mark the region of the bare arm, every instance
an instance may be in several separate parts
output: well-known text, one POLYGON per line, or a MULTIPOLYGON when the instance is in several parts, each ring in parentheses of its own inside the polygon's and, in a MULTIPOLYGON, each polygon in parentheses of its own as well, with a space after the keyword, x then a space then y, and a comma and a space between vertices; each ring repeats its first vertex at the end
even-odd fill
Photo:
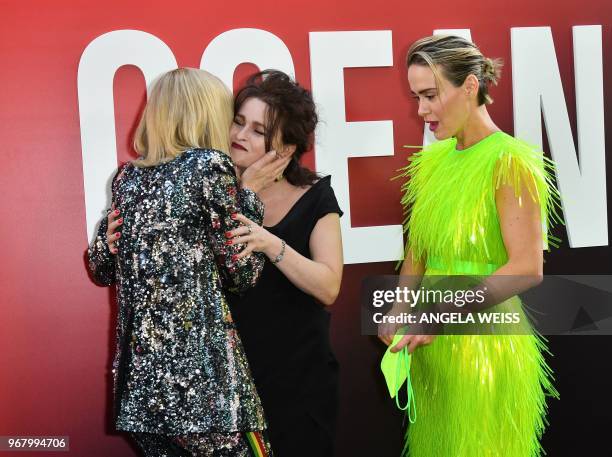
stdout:
POLYGON ((543 278, 543 240, 540 207, 539 201, 531 198, 530 194, 523 189, 521 193, 522 197, 517 198, 513 187, 509 185, 503 185, 496 191, 496 203, 503 240, 508 256, 508 261, 483 282, 482 287, 486 287, 485 301, 479 307, 478 311, 488 308, 540 284, 543 278))
POLYGON ((540 207, 539 201, 534 200, 527 195, 520 200, 515 197, 513 187, 505 185, 499 188, 496 194, 496 204, 498 211, 502 235, 508 256, 508 262, 495 272, 494 275, 520 275, 533 277, 535 285, 541 281, 543 273, 543 241, 540 207))
MULTIPOLYGON (((407 249, 398 280, 398 286, 402 289, 416 290, 420 286, 425 270, 426 259, 415 259, 411 249, 407 249)), ((396 324, 380 324, 378 338, 387 345, 391 343, 397 331, 400 326, 396 324)), ((411 311, 410 304, 404 303, 395 303, 387 315, 400 315, 403 313, 411 311)))
MULTIPOLYGON (((524 189, 516 196, 514 188, 510 185, 501 185, 496 192, 496 204, 503 239, 508 255, 508 261, 480 284, 477 288, 483 291, 484 301, 460 308, 451 303, 440 303, 437 311, 446 312, 479 312, 491 307, 513 296, 521 293, 537 285, 542 281, 543 261, 543 251, 541 218, 539 201, 531 197, 529 192, 524 189)), ((406 335, 392 350, 397 351, 408 345, 408 351, 412 352, 419 346, 431 343, 436 335, 406 335)))
MULTIPOLYGON (((314 297, 325 305, 331 305, 336 299, 340 289, 343 267, 342 245, 339 218, 338 214, 331 213, 319 218, 311 234, 309 243, 312 259, 307 258, 296 251, 290 246, 286 245, 283 259, 275 265, 297 288, 314 297)), ((252 251, 262 252, 272 261, 281 252, 282 240, 261 227, 255 225, 241 214, 237 217, 245 226, 232 231, 232 243, 248 243, 247 247, 239 256, 246 256, 252 251), (251 234, 247 229, 250 224, 251 234)))
POLYGON ((540 284, 543 278, 543 240, 539 200, 531 197, 526 188, 522 188, 518 198, 512 185, 501 185, 496 192, 496 203, 502 236, 508 257, 507 262, 481 283, 477 288, 483 291, 484 301, 480 303, 474 303, 460 309, 450 303, 441 309, 442 311, 465 312, 480 312, 540 284))
POLYGON ((415 259, 412 250, 408 249, 405 256, 404 261, 400 270, 400 287, 406 286, 407 287, 418 288, 420 284, 425 271, 426 259, 415 259))
MULTIPOLYGON (((276 264, 280 271, 297 287, 304 292, 313 296, 323 304, 330 305, 334 303, 340 291, 343 267, 343 258, 339 214, 330 213, 319 219, 311 234, 309 243, 312 259, 307 258, 287 245, 283 260, 276 264)), ((281 252, 281 239, 276 238, 264 252, 272 260, 281 252)))

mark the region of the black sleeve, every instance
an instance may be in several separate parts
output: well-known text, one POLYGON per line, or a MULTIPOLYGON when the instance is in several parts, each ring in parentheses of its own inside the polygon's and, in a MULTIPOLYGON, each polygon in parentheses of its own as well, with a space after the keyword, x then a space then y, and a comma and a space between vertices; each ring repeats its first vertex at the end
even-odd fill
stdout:
POLYGON ((317 203, 314 209, 315 222, 329 213, 336 213, 341 217, 343 213, 339 206, 333 189, 331 186, 331 176, 326 176, 315 184, 320 187, 319 194, 317 203))

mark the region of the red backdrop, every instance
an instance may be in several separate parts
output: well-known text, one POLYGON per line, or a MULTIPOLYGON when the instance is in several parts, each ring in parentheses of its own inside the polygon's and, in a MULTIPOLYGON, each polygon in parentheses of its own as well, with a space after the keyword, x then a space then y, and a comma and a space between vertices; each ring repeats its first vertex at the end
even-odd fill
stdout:
MULTIPOLYGON (((439 28, 468 28, 485 54, 506 60, 506 73, 493 93, 496 102, 490 112, 503 130, 513 132, 510 64, 510 27, 551 25, 571 121, 575 127, 575 106, 571 26, 603 24, 604 88, 610 89, 611 9, 609 0, 583 0, 578 8, 573 2, 518 0, 509 3, 499 0, 416 2, 394 1, 363 3, 345 0, 330 2, 315 0, 299 5, 271 0, 222 2, 183 1, 155 6, 149 1, 65 2, 1 1, 0 32, 0 112, 1 150, 0 299, 2 314, 0 321, 0 435, 70 435, 72 456, 131 456, 135 453, 121 435, 114 434, 108 415, 109 400, 108 373, 112 348, 114 307, 111 292, 91 283, 82 257, 87 246, 77 91, 77 67, 84 48, 98 36, 114 29, 138 29, 154 34, 170 46, 180 66, 198 67, 203 50, 216 35, 233 28, 250 27, 268 30, 283 40, 293 55, 297 80, 310 88, 308 33, 312 31, 362 30, 392 30, 394 67, 345 69, 347 120, 393 119, 396 156, 350 159, 349 166, 353 226, 400 224, 399 183, 388 179, 407 159, 402 144, 420 144, 423 124, 416 118, 416 106, 408 95, 403 59, 410 42, 439 28)), ((393 263, 347 265, 341 294, 333 309, 333 341, 342 366, 342 405, 338 455, 398 455, 401 436, 399 414, 386 402, 376 366, 381 349, 373 338, 360 335, 358 293, 363 275, 393 272, 393 263)), ((145 95, 144 80, 136 67, 122 67, 115 76, 119 160, 130 160, 129 136, 145 95)), ((571 258, 567 244, 557 256, 571 258)), ((315 165, 312 153, 306 162, 315 165)), ((238 71, 238 79, 249 68, 238 71)))

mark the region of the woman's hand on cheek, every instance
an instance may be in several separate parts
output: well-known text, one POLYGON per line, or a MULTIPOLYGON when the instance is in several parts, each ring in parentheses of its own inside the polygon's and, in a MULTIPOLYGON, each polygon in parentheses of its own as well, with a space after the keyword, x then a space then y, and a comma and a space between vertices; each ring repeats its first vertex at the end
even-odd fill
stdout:
POLYGON ((271 185, 278 176, 282 173, 289 163, 292 157, 281 157, 277 155, 275 151, 270 151, 251 165, 243 172, 240 180, 242 188, 247 188, 257 193, 271 185))

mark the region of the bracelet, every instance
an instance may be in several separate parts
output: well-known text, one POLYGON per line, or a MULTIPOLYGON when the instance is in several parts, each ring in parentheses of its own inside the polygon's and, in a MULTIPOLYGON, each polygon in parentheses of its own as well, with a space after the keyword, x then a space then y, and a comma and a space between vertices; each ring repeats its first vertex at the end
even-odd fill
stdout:
POLYGON ((280 262, 283 259, 285 251, 286 246, 286 242, 285 241, 281 239, 281 252, 275 258, 271 260, 272 264, 276 264, 280 262))

